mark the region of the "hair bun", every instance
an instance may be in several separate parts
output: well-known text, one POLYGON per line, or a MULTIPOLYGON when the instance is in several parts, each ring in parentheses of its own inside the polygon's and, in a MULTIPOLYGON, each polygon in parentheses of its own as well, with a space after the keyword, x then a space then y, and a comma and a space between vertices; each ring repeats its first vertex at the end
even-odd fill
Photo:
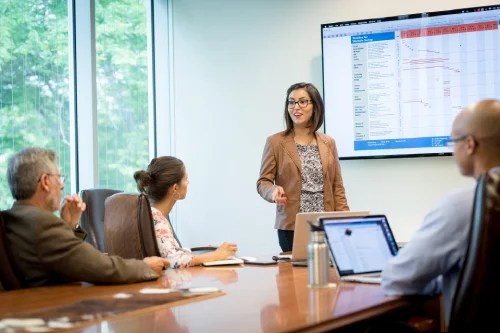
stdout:
POLYGON ((142 170, 134 172, 134 178, 136 181, 137 187, 139 191, 143 193, 145 192, 145 188, 151 184, 152 178, 150 174, 146 171, 142 170))

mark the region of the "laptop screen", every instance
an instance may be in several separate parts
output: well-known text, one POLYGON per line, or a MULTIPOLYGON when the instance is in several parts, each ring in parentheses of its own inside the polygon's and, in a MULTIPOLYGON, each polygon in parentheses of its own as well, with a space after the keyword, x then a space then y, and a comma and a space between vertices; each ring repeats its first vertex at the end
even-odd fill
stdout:
POLYGON ((330 250, 340 276, 355 274, 381 272, 389 258, 397 254, 398 247, 385 216, 381 215, 355 218, 321 218, 320 220, 323 225, 330 250))

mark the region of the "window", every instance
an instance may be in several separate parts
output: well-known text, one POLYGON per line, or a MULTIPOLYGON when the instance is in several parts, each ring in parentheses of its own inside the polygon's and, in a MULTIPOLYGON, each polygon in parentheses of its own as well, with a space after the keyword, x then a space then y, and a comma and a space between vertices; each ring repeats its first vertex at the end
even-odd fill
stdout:
MULTIPOLYGON (((67 1, 63 0, 4 0, 0 9, 0 169, 0 209, 9 209, 13 201, 5 178, 7 161, 10 155, 24 148, 34 146, 52 149, 57 152, 62 173, 70 176, 70 141, 68 87, 68 28, 67 1)), ((67 181, 64 194, 69 193, 70 185, 67 181)))
POLYGON ((148 66, 147 51, 147 15, 146 4, 140 0, 96 0, 95 20, 96 42, 96 75, 97 87, 98 157, 99 187, 120 189, 127 191, 135 191, 136 187, 132 174, 137 170, 145 168, 149 162, 148 66))

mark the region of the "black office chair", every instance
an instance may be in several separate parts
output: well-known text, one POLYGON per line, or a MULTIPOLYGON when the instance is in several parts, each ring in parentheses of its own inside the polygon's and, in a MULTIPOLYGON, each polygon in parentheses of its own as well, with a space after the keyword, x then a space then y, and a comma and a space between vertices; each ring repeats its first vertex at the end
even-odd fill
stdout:
POLYGON ((498 262, 498 256, 500 252, 500 172, 490 172, 479 177, 475 194, 474 205, 468 248, 452 305, 448 333, 473 332, 482 332, 495 331, 498 313, 498 303, 500 299, 500 266, 498 262))
POLYGON ((86 204, 86 209, 82 214, 80 221, 80 226, 87 234, 85 241, 98 249, 102 252, 107 252, 105 241, 104 228, 104 201, 111 195, 122 192, 121 190, 107 189, 88 189, 80 191, 80 195, 82 199, 86 204))
POLYGON ((0 277, 1 287, 6 290, 13 290, 23 288, 24 286, 22 279, 21 279, 15 264, 13 260, 11 249, 8 240, 6 236, 6 228, 2 211, 0 211, 0 277))

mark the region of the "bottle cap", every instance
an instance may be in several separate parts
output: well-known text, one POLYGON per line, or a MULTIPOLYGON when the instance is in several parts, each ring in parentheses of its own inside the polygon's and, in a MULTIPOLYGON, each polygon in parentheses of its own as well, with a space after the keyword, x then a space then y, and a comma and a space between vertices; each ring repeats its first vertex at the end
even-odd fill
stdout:
POLYGON ((318 219, 317 218, 316 223, 314 223, 310 220, 308 218, 307 222, 310 226, 310 230, 311 232, 324 231, 324 229, 323 227, 319 225, 318 219))

